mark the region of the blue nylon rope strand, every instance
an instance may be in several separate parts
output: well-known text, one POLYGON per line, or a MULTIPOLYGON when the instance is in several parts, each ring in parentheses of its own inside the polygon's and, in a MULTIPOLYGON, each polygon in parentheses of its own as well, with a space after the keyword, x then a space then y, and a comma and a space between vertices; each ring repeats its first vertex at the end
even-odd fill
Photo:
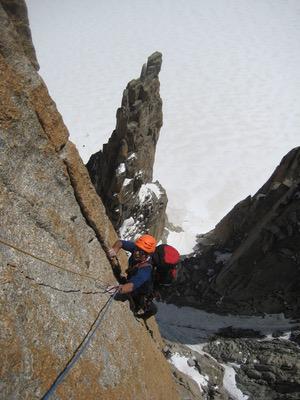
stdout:
POLYGON ((60 373, 51 386, 44 396, 43 396, 41 400, 48 400, 53 395, 55 391, 58 386, 63 380, 74 365, 82 354, 90 342, 93 336, 97 329, 100 325, 104 318, 114 298, 117 293, 117 291, 111 296, 99 312, 97 317, 86 336, 85 337, 76 350, 73 356, 69 361, 67 365, 64 370, 60 373))

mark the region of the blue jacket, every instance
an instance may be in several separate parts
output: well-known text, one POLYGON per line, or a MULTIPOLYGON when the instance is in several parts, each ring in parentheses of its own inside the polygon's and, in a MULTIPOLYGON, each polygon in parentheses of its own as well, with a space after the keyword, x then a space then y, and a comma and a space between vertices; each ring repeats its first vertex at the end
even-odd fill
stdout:
POLYGON ((141 294, 149 294, 152 289, 152 270, 151 259, 145 266, 138 268, 134 268, 134 265, 139 263, 135 261, 132 255, 137 249, 134 242, 122 240, 122 249, 131 253, 131 255, 128 261, 129 266, 130 270, 127 277, 129 283, 133 283, 134 287, 132 295, 141 294))

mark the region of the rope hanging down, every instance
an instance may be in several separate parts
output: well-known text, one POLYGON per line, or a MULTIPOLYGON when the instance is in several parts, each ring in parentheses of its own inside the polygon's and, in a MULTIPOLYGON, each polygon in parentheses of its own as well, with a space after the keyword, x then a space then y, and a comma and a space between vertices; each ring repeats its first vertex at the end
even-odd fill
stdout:
POLYGON ((90 279, 97 282, 101 282, 105 284, 107 286, 107 282, 102 281, 98 278, 91 276, 91 275, 79 273, 63 267, 50 261, 44 259, 40 257, 30 253, 18 247, 7 242, 1 238, 0 239, 0 243, 15 250, 20 252, 37 260, 47 264, 51 266, 69 273, 83 277, 90 279))
POLYGON ((116 291, 107 301, 99 312, 97 317, 93 324, 83 340, 75 351, 74 355, 72 357, 67 364, 65 368, 57 377, 51 386, 41 400, 48 400, 54 393, 59 384, 62 382, 68 373, 80 357, 90 342, 95 333, 97 329, 100 325, 112 303, 112 302, 118 291, 116 291))
MULTIPOLYGON (((95 320, 84 338, 75 351, 75 352, 69 361, 64 369, 57 377, 49 389, 46 393, 42 398, 42 400, 48 400, 54 393, 59 384, 60 384, 77 361, 83 353, 87 347, 104 318, 110 307, 114 298, 119 290, 117 289, 109 298, 102 308, 99 312, 95 320)), ((83 277, 91 279, 97 282, 101 282, 105 283, 105 292, 110 293, 107 289, 107 284, 99 279, 89 275, 78 273, 51 262, 28 252, 16 246, 11 244, 0 238, 0 243, 4 245, 49 265, 58 269, 83 277)))

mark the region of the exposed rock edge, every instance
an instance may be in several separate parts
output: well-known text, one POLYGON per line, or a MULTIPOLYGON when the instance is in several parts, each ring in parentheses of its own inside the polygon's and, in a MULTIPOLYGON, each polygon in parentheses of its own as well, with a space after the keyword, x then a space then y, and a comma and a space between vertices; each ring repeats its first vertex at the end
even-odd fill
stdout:
MULTIPOLYGON (((1 243, 0 307, 1 311, 0 347, 1 355, 1 396, 6 399, 21 398, 40 399, 64 367, 87 332, 107 298, 101 291, 94 279, 84 278, 83 274, 102 279, 100 283, 113 282, 113 276, 105 250, 117 237, 75 147, 68 139, 68 132, 42 80, 36 71, 37 66, 19 38, 11 13, 7 11, 7 1, 0 1, 0 97, 1 101, 0 124, 0 198, 1 238, 33 255, 38 256, 73 272, 60 270, 1 243)), ((91 345, 57 390, 56 395, 58 399, 93 399, 97 398, 116 399, 171 399, 178 398, 169 367, 160 351, 159 334, 155 343, 143 325, 134 319, 126 304, 114 302, 109 317, 105 319, 91 345)), ((25 3, 20 0, 14 2, 17 9, 26 9, 25 3)), ((154 331, 157 326, 152 322, 154 331)))

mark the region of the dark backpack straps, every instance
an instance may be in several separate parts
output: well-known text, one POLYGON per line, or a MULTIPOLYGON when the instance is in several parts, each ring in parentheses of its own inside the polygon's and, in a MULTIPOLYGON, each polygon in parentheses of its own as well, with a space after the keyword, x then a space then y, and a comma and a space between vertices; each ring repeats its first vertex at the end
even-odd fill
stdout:
POLYGON ((153 255, 152 256, 152 260, 154 265, 157 266, 162 264, 163 263, 164 255, 164 244, 157 246, 155 251, 153 255))

